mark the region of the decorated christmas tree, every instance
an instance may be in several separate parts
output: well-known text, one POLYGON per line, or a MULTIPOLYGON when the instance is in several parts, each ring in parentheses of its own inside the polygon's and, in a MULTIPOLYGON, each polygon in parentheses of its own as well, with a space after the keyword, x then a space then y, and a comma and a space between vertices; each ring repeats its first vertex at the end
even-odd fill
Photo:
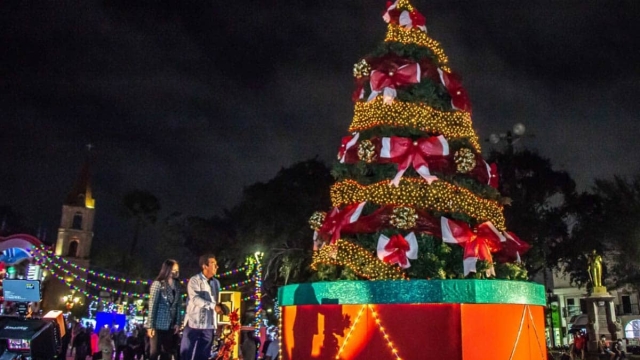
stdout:
POLYGON ((314 256, 312 265, 320 280, 359 279, 442 279, 495 277, 509 279, 527 279, 519 257, 529 246, 506 229, 502 205, 509 202, 496 190, 498 183, 496 167, 483 159, 478 138, 472 126, 470 102, 458 76, 449 67, 448 60, 439 43, 428 36, 425 17, 406 0, 399 0, 394 3, 388 3, 382 19, 388 23, 386 38, 376 50, 356 63, 353 70, 356 86, 353 98, 355 105, 353 120, 349 128, 350 135, 343 137, 333 172, 336 181, 330 191, 333 210, 313 213, 309 222, 314 232, 314 256))
POLYGON ((502 205, 508 203, 497 190, 496 168, 483 160, 478 138, 472 127, 470 102, 458 76, 453 73, 439 44, 427 35, 425 18, 406 0, 398 0, 387 5, 383 18, 389 24, 386 38, 376 51, 357 62, 353 69, 356 81, 354 117, 347 136, 343 138, 333 173, 336 179, 330 191, 333 208, 326 212, 315 212, 309 221, 314 231, 313 266, 320 281, 282 286, 277 297, 281 310, 281 358, 285 360, 336 359, 363 360, 380 359, 407 360, 438 359, 483 360, 487 358, 545 360, 544 323, 545 290, 543 286, 525 281, 505 281, 527 279, 519 259, 529 246, 507 230, 502 205))

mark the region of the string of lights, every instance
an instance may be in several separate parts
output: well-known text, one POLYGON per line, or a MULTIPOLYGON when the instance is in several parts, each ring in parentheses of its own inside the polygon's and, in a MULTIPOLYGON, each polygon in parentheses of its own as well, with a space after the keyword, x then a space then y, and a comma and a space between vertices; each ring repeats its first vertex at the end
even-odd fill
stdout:
MULTIPOLYGON (((43 261, 51 265, 50 269, 53 276, 66 282, 66 278, 70 276, 77 281, 82 282, 94 288, 114 294, 147 299, 149 298, 149 294, 142 294, 134 292, 129 292, 104 286, 93 282, 69 270, 64 268, 59 264, 52 260, 52 257, 46 256, 42 256, 43 251, 46 255, 50 255, 50 252, 45 249, 39 248, 40 249, 35 249, 34 256, 38 261, 43 261), (59 275, 58 271, 64 273, 64 275, 59 275)), ((228 290, 240 287, 252 283, 255 279, 249 279, 222 287, 222 290, 228 290)), ((249 296, 247 300, 255 298, 255 294, 254 296, 249 296)))
POLYGON ((367 305, 363 305, 359 312, 358 313, 354 322, 350 328, 335 358, 337 360, 339 360, 341 354, 345 348, 350 339, 351 335, 357 326, 359 320, 367 307, 367 305))
MULTIPOLYGON (((136 285, 149 285, 154 281, 150 280, 130 279, 107 274, 82 267, 60 256, 56 255, 51 251, 46 249, 42 249, 47 252, 48 257, 53 259, 58 262, 70 267, 79 272, 82 272, 107 280, 136 285)), ((239 268, 230 270, 216 275, 217 278, 222 278, 237 274, 245 271, 247 267, 245 266, 239 268)), ((181 280, 186 283, 188 279, 181 280)))

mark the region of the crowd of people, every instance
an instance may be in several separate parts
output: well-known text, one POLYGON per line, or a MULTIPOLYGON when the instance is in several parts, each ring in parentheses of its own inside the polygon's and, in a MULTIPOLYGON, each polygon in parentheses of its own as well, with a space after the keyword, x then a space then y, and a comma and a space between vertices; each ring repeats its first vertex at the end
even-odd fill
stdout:
POLYGON ((135 360, 145 359, 145 351, 149 347, 144 345, 149 342, 145 338, 144 328, 140 325, 131 328, 128 332, 124 329, 117 329, 117 327, 102 327, 97 333, 91 324, 84 325, 77 321, 72 321, 70 325, 70 330, 63 339, 63 353, 75 360, 98 359, 108 359, 135 360))
MULTIPOLYGON (((615 341, 607 341, 606 336, 602 335, 598 341, 597 346, 597 352, 600 354, 609 356, 609 360, 619 360, 626 359, 627 350, 626 347, 626 343, 624 339, 618 339, 615 341)), ((569 352, 562 354, 561 360, 578 360, 576 359, 584 360, 587 349, 588 337, 586 331, 580 330, 574 334, 573 341, 569 348, 569 352)))
MULTIPOLYGON (((219 314, 228 315, 229 309, 223 304, 218 303, 220 287, 219 281, 215 278, 218 268, 217 260, 211 253, 199 257, 200 272, 190 278, 186 286, 187 302, 183 317, 182 298, 184 292, 179 282, 179 263, 171 258, 163 262, 159 274, 150 286, 148 318, 145 324, 136 326, 130 330, 105 327, 96 332, 92 325, 84 326, 78 322, 73 323, 63 346, 64 353, 76 360, 98 359, 135 360, 147 359, 154 360, 209 360, 212 356, 213 345, 216 338, 217 320, 219 314)), ((241 351, 244 360, 264 359, 269 360, 277 360, 279 351, 277 340, 260 346, 251 333, 241 343, 241 351), (250 349, 253 341, 255 350, 250 349)), ((277 338, 277 330, 269 332, 269 339, 277 338)))

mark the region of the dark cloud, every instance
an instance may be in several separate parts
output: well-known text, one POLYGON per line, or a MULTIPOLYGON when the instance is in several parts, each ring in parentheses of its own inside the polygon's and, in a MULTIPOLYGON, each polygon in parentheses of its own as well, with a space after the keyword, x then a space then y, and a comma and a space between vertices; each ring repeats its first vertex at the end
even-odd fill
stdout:
MULTIPOLYGON (((235 205, 244 186, 273 177, 281 167, 318 155, 330 163, 351 119, 352 64, 369 52, 384 38, 385 27, 380 17, 385 2, 357 1, 312 2, 292 1, 176 1, 141 2, 113 1, 0 3, 0 104, 2 169, 0 179, 0 204, 8 204, 29 216, 34 223, 56 227, 61 203, 74 181, 89 142, 95 144, 94 179, 98 209, 97 236, 116 237, 126 233, 126 227, 117 216, 117 205, 125 191, 138 188, 156 193, 167 211, 179 211, 206 216, 235 205)), ((637 173, 640 150, 638 121, 640 70, 639 7, 635 1, 478 1, 422 0, 413 3, 426 14, 430 36, 442 43, 454 70, 462 75, 474 105, 473 121, 481 139, 521 121, 534 136, 520 142, 550 158, 557 168, 568 170, 584 190, 595 177, 637 173)))

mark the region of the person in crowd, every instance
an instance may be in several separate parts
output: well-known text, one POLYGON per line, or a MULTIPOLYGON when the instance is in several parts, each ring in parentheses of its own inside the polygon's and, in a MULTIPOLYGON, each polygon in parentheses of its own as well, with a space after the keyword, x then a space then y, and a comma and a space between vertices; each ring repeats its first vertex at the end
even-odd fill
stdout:
POLYGON ((61 339, 61 346, 59 354, 59 358, 62 359, 66 359, 67 355, 68 348, 70 347, 72 334, 71 333, 72 328, 73 326, 73 322, 71 322, 66 325, 65 332, 64 336, 61 339))
POLYGON ((168 259, 163 262, 160 272, 150 287, 149 306, 149 314, 147 326, 147 334, 149 337, 149 344, 150 360, 163 359, 171 359, 176 352, 175 344, 175 336, 179 331, 181 322, 182 322, 180 309, 182 301, 182 293, 179 284, 179 264, 174 259, 168 259))
POLYGON ((71 348, 69 354, 69 356, 73 355, 75 347, 75 339, 77 335, 81 333, 85 330, 80 322, 81 321, 74 320, 73 323, 71 330, 71 348))
POLYGON ((626 341, 623 339, 618 339, 613 346, 613 351, 615 354, 615 359, 618 360, 622 359, 626 359, 626 341))
POLYGON ((115 351, 115 345, 112 337, 110 328, 106 327, 102 327, 99 332, 98 339, 98 353, 101 354, 96 357, 104 360, 111 360, 115 351))
POLYGON ((581 330, 575 334, 573 342, 570 348, 571 359, 579 359, 584 360, 585 356, 586 339, 581 330))
POLYGON ((140 341, 138 335, 138 329, 134 327, 130 334, 127 338, 126 342, 126 346, 123 352, 124 356, 123 360, 133 360, 137 358, 139 359, 143 357, 140 354, 139 350, 141 346, 140 341))
POLYGON ((73 346, 75 349, 75 360, 86 360, 86 358, 90 353, 90 336, 91 330, 87 328, 81 327, 81 331, 76 335, 74 339, 73 346))
POLYGON ((257 360, 257 345, 254 334, 254 331, 246 331, 244 335, 245 335, 244 339, 241 345, 241 351, 243 356, 243 360, 257 360))
POLYGON ((206 360, 210 357, 214 336, 214 332, 217 326, 217 316, 215 315, 223 312, 222 308, 218 303, 218 297, 220 286, 218 280, 212 277, 217 273, 218 268, 217 261, 214 255, 210 254, 204 254, 199 259, 199 265, 202 271, 190 278, 187 287, 188 301, 185 318, 185 325, 181 342, 180 355, 180 359, 206 360))
POLYGON ((610 355, 610 360, 614 360, 616 354, 610 349, 609 345, 606 340, 606 336, 602 335, 598 343, 598 350, 600 354, 603 354, 610 355))
POLYGON ((92 327, 91 325, 86 328, 90 331, 89 335, 90 341, 90 356, 91 354, 93 360, 96 360, 102 357, 99 349, 99 337, 95 330, 93 326, 92 327))
POLYGON ((127 337, 128 339, 126 332, 124 328, 120 328, 114 335, 114 341, 116 348, 116 355, 114 359, 119 360, 121 356, 126 348, 127 344, 127 337))
POLYGON ((265 354, 265 360, 278 360, 279 356, 279 350, 280 352, 278 337, 278 331, 276 328, 271 334, 271 341, 269 344, 265 354))

